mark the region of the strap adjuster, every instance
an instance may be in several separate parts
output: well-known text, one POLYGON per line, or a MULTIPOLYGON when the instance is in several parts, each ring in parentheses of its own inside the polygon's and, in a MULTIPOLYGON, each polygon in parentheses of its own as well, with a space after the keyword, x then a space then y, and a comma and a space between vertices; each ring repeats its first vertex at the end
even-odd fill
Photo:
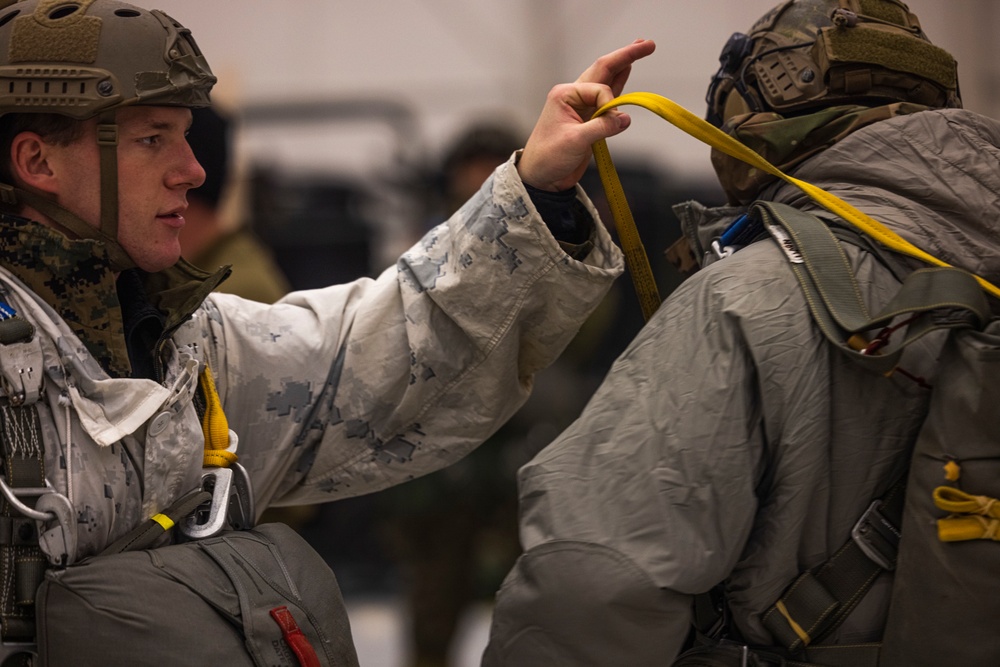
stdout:
POLYGON ((102 146, 117 146, 119 142, 119 129, 117 124, 111 123, 102 123, 97 126, 98 140, 98 144, 102 146))
POLYGON ((876 564, 888 571, 894 570, 901 532, 880 510, 883 504, 882 500, 875 500, 868 508, 854 526, 851 532, 851 538, 866 556, 876 564))

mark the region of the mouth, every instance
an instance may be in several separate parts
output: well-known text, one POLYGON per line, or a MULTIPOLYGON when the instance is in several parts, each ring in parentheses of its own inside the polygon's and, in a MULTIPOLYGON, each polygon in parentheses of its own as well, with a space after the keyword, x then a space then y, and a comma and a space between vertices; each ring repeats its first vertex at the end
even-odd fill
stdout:
POLYGON ((184 226, 185 220, 183 213, 184 209, 177 209, 163 214, 159 214, 155 217, 160 221, 169 226, 179 228, 184 226))

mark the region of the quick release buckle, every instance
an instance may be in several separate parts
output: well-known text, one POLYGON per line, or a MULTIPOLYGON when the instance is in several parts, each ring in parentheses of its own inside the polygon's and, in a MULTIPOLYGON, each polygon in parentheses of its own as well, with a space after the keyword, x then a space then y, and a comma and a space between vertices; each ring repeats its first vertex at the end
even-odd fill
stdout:
POLYGON ((854 526, 851 532, 851 538, 868 558, 884 569, 890 571, 894 570, 901 533, 899 529, 880 511, 883 505, 882 500, 875 500, 868 508, 854 526))
POLYGON ((711 243, 711 248, 718 259, 725 259, 750 243, 757 233, 759 228, 758 221, 747 214, 743 214, 727 227, 719 237, 711 243))
POLYGON ((0 385, 12 406, 31 405, 40 398, 44 376, 44 357, 39 339, 31 333, 33 328, 18 317, 15 310, 7 304, 0 302, 0 320, 4 321, 5 326, 20 323, 18 333, 32 337, 3 345, 4 353, 0 357, 0 385))
POLYGON ((723 247, 721 244, 720 239, 717 239, 712 242, 711 247, 717 259, 724 259, 735 253, 739 249, 731 245, 723 247))

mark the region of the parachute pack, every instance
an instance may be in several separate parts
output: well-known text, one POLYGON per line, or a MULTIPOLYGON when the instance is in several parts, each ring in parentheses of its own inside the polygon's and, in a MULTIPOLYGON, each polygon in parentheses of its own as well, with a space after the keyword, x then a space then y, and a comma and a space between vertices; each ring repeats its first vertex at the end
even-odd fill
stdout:
MULTIPOLYGON (((808 300, 813 318, 829 342, 874 373, 905 372, 896 365, 906 346, 932 331, 947 331, 926 417, 915 442, 908 471, 887 482, 890 491, 873 501, 832 559, 796 578, 763 618, 776 646, 754 647, 707 638, 675 661, 677 667, 743 667, 750 665, 853 667, 917 667, 1000 664, 1000 640, 989 620, 1000 616, 1000 437, 996 408, 1000 399, 1000 317, 994 316, 986 294, 1000 298, 1000 289, 981 278, 952 267, 907 242, 879 222, 820 188, 786 175, 755 152, 670 100, 650 93, 631 93, 612 100, 594 115, 627 103, 644 107, 716 149, 794 185, 835 215, 833 224, 789 206, 759 201, 752 204, 739 232, 749 238, 769 233, 783 250, 808 300), (932 266, 911 272, 894 298, 879 313, 871 314, 861 299, 841 243, 858 241, 869 248, 877 246, 920 259, 932 266), (853 646, 823 645, 823 641, 850 614, 877 576, 888 570, 895 572, 886 629, 881 643, 853 646)), ((648 319, 660 304, 654 281, 606 145, 603 141, 594 146, 595 157, 644 314, 648 319)))

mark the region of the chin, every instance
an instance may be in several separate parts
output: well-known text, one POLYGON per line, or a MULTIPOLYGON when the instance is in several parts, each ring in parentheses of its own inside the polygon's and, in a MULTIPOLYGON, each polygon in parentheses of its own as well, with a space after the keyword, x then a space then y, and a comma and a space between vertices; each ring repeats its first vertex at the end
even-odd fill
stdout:
POLYGON ((157 273, 173 266, 180 260, 180 253, 166 257, 162 257, 138 259, 132 258, 138 268, 148 273, 157 273))

